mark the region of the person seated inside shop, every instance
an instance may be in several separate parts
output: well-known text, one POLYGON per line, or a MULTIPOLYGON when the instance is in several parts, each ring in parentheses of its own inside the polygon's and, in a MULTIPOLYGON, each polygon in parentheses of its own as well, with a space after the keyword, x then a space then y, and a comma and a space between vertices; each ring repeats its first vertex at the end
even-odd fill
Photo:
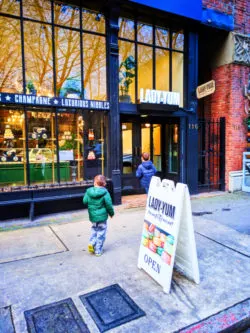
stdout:
POLYGON ((102 153, 102 143, 96 143, 95 148, 93 149, 95 153, 95 156, 98 157, 96 158, 101 157, 102 153))

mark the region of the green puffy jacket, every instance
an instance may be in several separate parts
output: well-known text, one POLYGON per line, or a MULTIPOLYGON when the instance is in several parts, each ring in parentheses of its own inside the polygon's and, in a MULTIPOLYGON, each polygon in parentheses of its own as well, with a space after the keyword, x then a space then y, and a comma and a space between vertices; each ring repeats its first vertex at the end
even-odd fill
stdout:
POLYGON ((83 203, 87 205, 88 205, 88 209, 89 217, 90 221, 94 223, 106 221, 108 219, 108 215, 112 216, 114 215, 114 211, 111 197, 107 189, 103 187, 90 187, 86 192, 83 198, 83 203))

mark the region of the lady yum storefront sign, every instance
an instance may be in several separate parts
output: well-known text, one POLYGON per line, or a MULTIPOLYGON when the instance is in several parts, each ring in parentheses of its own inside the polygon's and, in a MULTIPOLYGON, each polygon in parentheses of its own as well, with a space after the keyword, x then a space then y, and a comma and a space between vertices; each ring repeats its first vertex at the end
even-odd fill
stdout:
POLYGON ((173 92, 157 90, 147 89, 144 91, 143 87, 140 90, 140 103, 144 103, 161 104, 175 105, 179 106, 180 102, 180 93, 178 92, 173 92))

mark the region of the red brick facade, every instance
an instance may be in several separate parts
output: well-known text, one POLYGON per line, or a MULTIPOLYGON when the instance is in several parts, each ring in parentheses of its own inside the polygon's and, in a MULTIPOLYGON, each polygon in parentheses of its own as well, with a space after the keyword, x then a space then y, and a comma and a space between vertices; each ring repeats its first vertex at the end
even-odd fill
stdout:
MULTIPOLYGON (((211 79, 215 80, 216 86, 216 92, 204 101, 204 113, 209 120, 216 119, 222 117, 226 117, 226 156, 225 160, 226 182, 226 190, 228 190, 229 178, 229 171, 242 170, 242 153, 247 149, 247 128, 243 121, 247 118, 248 106, 248 100, 244 94, 244 87, 248 82, 248 76, 250 72, 250 66, 232 63, 211 69, 211 79)), ((234 32, 246 35, 250 35, 250 0, 245 0, 239 1, 203 0, 203 7, 214 9, 226 14, 230 14, 234 16, 234 32)))

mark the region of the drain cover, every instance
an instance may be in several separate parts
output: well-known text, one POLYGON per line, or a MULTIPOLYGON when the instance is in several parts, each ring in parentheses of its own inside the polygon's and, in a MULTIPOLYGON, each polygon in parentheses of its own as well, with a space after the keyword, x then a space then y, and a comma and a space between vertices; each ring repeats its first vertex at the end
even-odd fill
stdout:
POLYGON ((101 333, 110 329, 145 315, 145 312, 140 309, 135 303, 118 284, 114 284, 105 288, 80 296, 81 301, 86 307, 91 316, 95 322, 101 333))
POLYGON ((49 333, 47 332, 56 333, 68 332, 73 333, 89 333, 88 329, 77 310, 72 300, 70 298, 54 303, 43 306, 30 310, 24 312, 25 317, 29 333, 49 333))

